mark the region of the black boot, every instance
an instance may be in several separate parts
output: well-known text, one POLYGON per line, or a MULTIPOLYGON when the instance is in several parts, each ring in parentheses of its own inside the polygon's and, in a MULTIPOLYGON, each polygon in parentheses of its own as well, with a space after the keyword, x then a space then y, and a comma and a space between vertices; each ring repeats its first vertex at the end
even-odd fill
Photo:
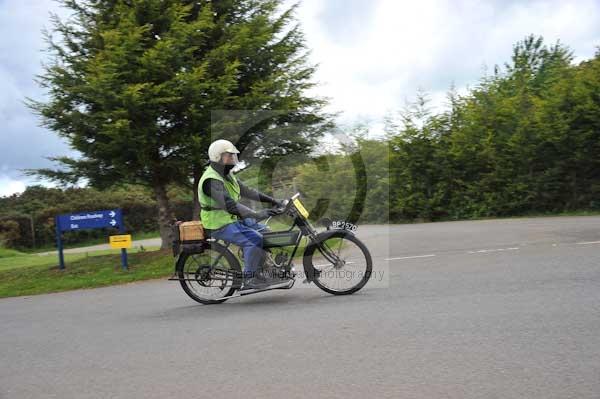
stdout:
POLYGON ((241 290, 260 289, 264 289, 269 285, 264 277, 259 273, 252 273, 251 275, 244 278, 243 285, 241 290))
POLYGON ((269 286, 283 283, 289 281, 289 280, 290 279, 279 277, 277 269, 272 268, 274 269, 265 270, 261 272, 261 274, 264 279, 269 286))

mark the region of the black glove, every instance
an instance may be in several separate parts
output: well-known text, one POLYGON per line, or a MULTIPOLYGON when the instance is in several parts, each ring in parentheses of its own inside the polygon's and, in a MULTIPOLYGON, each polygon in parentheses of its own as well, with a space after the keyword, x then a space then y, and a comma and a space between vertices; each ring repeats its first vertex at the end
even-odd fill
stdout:
POLYGON ((268 218, 277 214, 277 212, 273 209, 266 209, 254 213, 256 214, 253 217, 258 220, 263 220, 268 218))
POLYGON ((274 198, 273 203, 277 208, 284 208, 286 204, 285 205, 285 200, 281 200, 275 199, 274 198))

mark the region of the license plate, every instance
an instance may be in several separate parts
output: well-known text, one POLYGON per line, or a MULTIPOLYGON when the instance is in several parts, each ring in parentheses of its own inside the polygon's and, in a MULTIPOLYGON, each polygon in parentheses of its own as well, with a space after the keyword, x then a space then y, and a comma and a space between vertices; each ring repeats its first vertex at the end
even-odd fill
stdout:
POLYGON ((305 208, 299 199, 297 199, 297 198, 293 200, 294 205, 299 212, 304 218, 308 218, 309 214, 309 213, 305 208))

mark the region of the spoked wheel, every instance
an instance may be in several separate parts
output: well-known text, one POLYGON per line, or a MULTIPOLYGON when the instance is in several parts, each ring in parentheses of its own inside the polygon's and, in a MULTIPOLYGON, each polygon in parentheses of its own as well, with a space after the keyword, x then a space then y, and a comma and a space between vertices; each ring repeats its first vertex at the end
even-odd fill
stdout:
POLYGON ((331 294, 340 295, 351 294, 362 288, 368 281, 372 272, 372 258, 366 246, 352 234, 345 231, 329 233, 317 241, 316 245, 307 248, 304 261, 309 270, 313 270, 313 282, 321 289, 331 294))
POLYGON ((189 253, 183 252, 178 259, 176 267, 177 274, 181 285, 184 291, 193 299, 198 302, 205 304, 215 304, 225 302, 223 298, 232 295, 236 288, 240 286, 241 280, 241 270, 239 262, 235 257, 228 249, 217 243, 211 243, 210 246, 200 253, 189 253))

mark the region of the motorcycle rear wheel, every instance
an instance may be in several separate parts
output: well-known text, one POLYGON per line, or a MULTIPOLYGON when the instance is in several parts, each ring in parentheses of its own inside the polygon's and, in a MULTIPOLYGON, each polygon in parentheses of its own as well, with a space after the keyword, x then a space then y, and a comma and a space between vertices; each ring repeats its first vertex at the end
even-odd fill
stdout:
POLYGON ((183 289, 189 297, 198 302, 204 304, 217 304, 222 303, 228 299, 223 297, 231 296, 237 288, 241 287, 241 267, 236 257, 225 247, 217 243, 212 243, 200 253, 192 253, 182 252, 178 259, 176 266, 176 272, 183 289))

